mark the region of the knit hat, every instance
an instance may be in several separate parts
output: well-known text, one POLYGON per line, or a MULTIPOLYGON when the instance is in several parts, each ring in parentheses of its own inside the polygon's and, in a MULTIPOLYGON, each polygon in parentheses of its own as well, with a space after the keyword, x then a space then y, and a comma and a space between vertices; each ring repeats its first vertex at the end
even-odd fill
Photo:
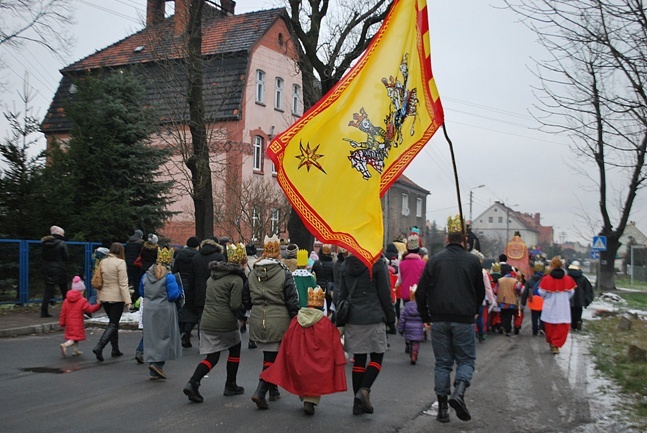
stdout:
POLYGON ((249 244, 245 246, 246 252, 246 254, 249 256, 253 256, 257 254, 257 250, 255 245, 253 244, 249 244))
POLYGON ((54 225, 55 226, 51 226, 50 231, 51 234, 54 235, 64 236, 64 229, 58 226, 54 225))
POLYGON ((321 253, 324 255, 330 255, 332 251, 332 248, 330 244, 324 244, 323 246, 322 244, 321 253))
POLYGON ((407 242, 407 250, 412 251, 418 250, 420 246, 419 243, 419 239, 418 235, 412 235, 408 237, 407 242))
POLYGON ((580 262, 575 260, 568 266, 568 269, 576 270, 580 270, 580 262))
POLYGON ((148 242, 151 244, 156 245, 158 242, 158 238, 154 233, 153 235, 152 233, 148 235, 148 242))
POLYGON ((292 244, 287 245, 286 254, 286 258, 291 259, 293 259, 297 257, 297 253, 299 250, 298 246, 296 244, 290 243, 292 244))
POLYGON ((85 291, 85 286, 83 281, 78 275, 73 278, 71 289, 72 290, 81 291, 85 291))
POLYGON ((143 232, 141 230, 137 229, 134 232, 134 233, 133 237, 137 239, 142 239, 143 235, 143 232))
POLYGON ((200 239, 194 236, 187 238, 186 245, 189 247, 193 248, 197 248, 200 244, 200 239))
POLYGON ((308 254, 307 250, 303 249, 302 249, 297 252, 296 257, 297 263, 297 267, 306 267, 308 264, 308 254))

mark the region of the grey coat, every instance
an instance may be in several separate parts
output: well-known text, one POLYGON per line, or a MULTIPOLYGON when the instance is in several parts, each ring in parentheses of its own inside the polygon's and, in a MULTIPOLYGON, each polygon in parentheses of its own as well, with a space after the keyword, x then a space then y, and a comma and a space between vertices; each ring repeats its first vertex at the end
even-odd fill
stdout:
POLYGON ((179 289, 174 275, 169 273, 161 279, 156 279, 154 273, 155 267, 151 267, 142 279, 144 302, 142 313, 145 362, 161 362, 175 359, 182 356, 181 340, 175 301, 179 295, 179 289))

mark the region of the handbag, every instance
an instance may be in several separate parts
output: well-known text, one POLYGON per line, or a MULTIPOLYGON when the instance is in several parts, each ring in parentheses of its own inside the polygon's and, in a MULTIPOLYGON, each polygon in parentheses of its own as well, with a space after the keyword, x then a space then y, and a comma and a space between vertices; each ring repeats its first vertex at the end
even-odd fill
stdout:
POLYGON ((176 307, 178 312, 180 311, 185 304, 185 295, 183 287, 183 285, 180 273, 174 273, 173 275, 175 276, 178 286, 180 293, 179 297, 175 300, 176 307))
POLYGON ((91 282, 91 286, 97 290, 101 290, 103 284, 101 268, 102 266, 102 261, 99 261, 99 263, 92 277, 91 282))
POLYGON ((137 258, 134 260, 133 265, 134 267, 141 268, 143 267, 143 261, 141 255, 141 251, 143 250, 140 250, 140 252, 137 258))
POLYGON ((340 301, 336 307, 335 326, 340 327, 345 326, 349 316, 350 312, 350 302, 355 288, 359 280, 358 277, 353 284, 350 290, 347 298, 340 301))

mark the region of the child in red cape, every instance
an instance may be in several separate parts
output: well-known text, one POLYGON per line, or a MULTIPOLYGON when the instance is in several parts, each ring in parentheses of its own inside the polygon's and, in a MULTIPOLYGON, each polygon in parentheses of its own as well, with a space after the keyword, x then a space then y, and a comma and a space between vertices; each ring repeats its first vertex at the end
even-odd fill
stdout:
POLYGON ((324 315, 322 310, 325 300, 325 295, 321 288, 308 288, 308 308, 301 308, 298 314, 293 318, 287 331, 283 337, 276 360, 273 365, 261 373, 261 379, 280 386, 289 392, 298 395, 304 403, 304 412, 308 415, 314 415, 315 406, 319 404, 321 395, 347 391, 345 368, 346 360, 340 338, 339 332, 333 323, 324 315))

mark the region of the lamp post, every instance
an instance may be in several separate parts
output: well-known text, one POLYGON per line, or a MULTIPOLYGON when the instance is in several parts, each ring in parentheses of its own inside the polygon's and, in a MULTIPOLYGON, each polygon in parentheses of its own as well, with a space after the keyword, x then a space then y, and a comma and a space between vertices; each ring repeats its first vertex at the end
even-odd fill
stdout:
POLYGON ((472 210, 473 196, 473 192, 471 192, 475 189, 481 188, 485 186, 484 184, 483 184, 476 187, 470 188, 470 192, 469 211, 469 216, 470 222, 472 219, 472 210))

